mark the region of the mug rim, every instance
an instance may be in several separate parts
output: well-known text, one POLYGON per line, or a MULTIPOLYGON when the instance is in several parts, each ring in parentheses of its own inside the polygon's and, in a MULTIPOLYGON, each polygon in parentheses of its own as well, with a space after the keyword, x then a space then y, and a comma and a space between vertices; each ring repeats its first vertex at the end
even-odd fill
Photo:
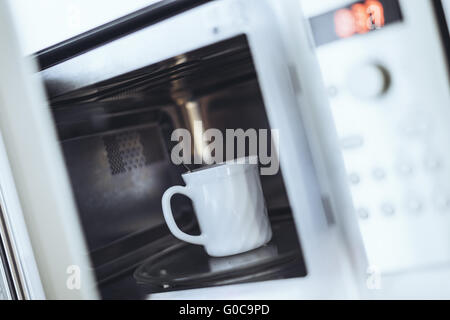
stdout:
POLYGON ((188 177, 196 175, 204 174, 205 172, 218 171, 224 170, 227 175, 231 175, 231 168, 236 172, 236 168, 239 172, 247 170, 250 166, 254 166, 258 164, 258 156, 250 156, 246 157, 242 157, 237 159, 229 160, 221 163, 210 165, 212 166, 204 167, 195 170, 183 173, 181 177, 188 177), (239 165, 239 168, 233 166, 235 165, 239 165))

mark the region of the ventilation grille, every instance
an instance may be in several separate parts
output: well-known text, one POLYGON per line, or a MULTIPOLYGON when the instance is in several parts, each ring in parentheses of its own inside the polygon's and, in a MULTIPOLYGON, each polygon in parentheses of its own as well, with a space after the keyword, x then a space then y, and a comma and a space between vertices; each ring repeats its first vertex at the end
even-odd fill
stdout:
POLYGON ((111 174, 115 175, 133 171, 149 165, 154 162, 165 159, 162 145, 156 130, 152 128, 138 131, 129 131, 119 134, 104 136, 103 140, 110 168, 111 174))

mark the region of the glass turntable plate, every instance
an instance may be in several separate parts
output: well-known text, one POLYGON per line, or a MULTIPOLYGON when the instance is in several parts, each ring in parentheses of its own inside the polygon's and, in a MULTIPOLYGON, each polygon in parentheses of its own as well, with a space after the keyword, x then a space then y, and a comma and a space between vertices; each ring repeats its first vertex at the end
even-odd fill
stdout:
POLYGON ((211 257, 206 253, 203 247, 182 242, 177 240, 167 248, 151 256, 134 271, 134 276, 138 283, 146 286, 152 293, 186 289, 250 282, 300 277, 304 277, 307 273, 294 223, 289 212, 280 214, 272 215, 271 220, 273 235, 271 242, 260 248, 241 254, 222 258, 211 257))

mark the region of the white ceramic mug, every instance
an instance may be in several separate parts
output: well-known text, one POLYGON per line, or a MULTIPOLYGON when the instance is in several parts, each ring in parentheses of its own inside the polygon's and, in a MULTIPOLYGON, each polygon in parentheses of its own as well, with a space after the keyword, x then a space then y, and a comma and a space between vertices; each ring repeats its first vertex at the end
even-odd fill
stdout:
POLYGON ((165 219, 170 230, 178 239, 194 244, 203 245, 210 256, 220 257, 238 254, 258 248, 271 240, 272 232, 263 195, 256 158, 252 157, 224 163, 196 171, 186 173, 182 175, 187 187, 177 186, 169 188, 164 194, 162 200, 162 206, 165 219), (170 201, 173 195, 178 193, 185 195, 192 200, 201 232, 199 236, 189 235, 180 230, 176 224, 172 213, 170 201))

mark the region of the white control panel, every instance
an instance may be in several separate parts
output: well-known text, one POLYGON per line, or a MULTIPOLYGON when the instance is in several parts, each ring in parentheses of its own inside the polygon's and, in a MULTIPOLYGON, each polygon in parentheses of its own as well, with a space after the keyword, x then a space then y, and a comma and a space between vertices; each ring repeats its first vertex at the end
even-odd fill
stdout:
POLYGON ((444 48, 434 12, 432 1, 418 0, 342 1, 315 1, 303 0, 303 6, 309 17, 318 48, 317 53, 330 98, 332 111, 339 137, 354 206, 355 216, 358 220, 370 264, 384 273, 395 272, 416 268, 444 265, 450 266, 450 96, 447 63, 444 48))

